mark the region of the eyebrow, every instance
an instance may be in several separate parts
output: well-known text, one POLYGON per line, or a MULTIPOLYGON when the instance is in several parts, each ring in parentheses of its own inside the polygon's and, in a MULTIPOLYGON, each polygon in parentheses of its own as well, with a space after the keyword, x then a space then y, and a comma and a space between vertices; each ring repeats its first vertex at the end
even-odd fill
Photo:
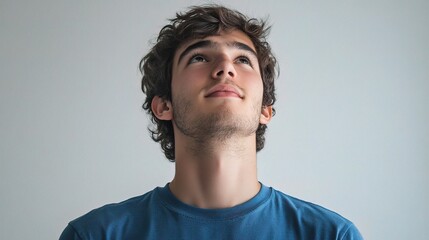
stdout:
MULTIPOLYGON (((207 47, 211 48, 215 48, 219 46, 220 44, 216 42, 214 42, 210 40, 201 40, 187 47, 180 55, 178 59, 178 64, 179 64, 182 58, 183 58, 192 51, 199 48, 207 48, 207 47)), ((257 53, 249 46, 243 43, 235 41, 232 42, 227 42, 226 45, 231 48, 234 48, 247 51, 254 55, 257 60, 257 53)))

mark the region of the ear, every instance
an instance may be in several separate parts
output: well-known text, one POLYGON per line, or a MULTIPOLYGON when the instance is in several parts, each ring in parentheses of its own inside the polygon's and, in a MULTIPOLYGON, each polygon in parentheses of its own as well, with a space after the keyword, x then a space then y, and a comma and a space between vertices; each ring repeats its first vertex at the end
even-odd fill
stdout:
POLYGON ((272 106, 263 106, 262 109, 259 122, 261 124, 268 124, 270 121, 273 115, 273 110, 272 106))
POLYGON ((167 100, 166 99, 159 96, 156 96, 152 99, 151 106, 152 111, 157 118, 161 120, 172 120, 173 113, 172 108, 171 101, 167 100))

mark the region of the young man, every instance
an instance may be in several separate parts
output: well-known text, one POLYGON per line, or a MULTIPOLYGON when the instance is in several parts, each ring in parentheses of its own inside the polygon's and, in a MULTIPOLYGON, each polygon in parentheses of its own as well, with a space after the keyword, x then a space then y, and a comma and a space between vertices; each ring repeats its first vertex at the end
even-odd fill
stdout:
POLYGON ((362 239, 356 227, 349 221, 335 213, 313 204, 302 201, 265 186, 258 181, 256 171, 256 152, 263 148, 265 129, 274 113, 273 105, 275 101, 274 84, 276 62, 265 39, 268 29, 263 21, 248 18, 240 13, 220 6, 211 5, 191 8, 187 13, 180 14, 161 30, 156 44, 140 63, 143 75, 142 88, 147 97, 143 106, 151 115, 155 128, 151 130, 152 138, 160 144, 167 158, 177 164, 174 179, 167 185, 117 204, 111 204, 95 210, 71 222, 59 239, 275 239, 362 239))

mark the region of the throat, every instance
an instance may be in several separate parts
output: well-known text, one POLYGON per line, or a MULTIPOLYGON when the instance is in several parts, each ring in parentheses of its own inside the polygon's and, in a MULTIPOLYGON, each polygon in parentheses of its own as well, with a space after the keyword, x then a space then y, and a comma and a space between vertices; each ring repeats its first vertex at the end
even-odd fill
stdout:
POLYGON ((186 204, 201 208, 206 208, 215 209, 232 207, 247 201, 256 195, 259 191, 261 186, 257 179, 256 160, 256 138, 255 134, 243 135, 236 135, 224 139, 220 138, 207 138, 203 139, 195 138, 189 136, 180 131, 175 131, 175 174, 174 178, 170 184, 170 190, 177 198, 186 204))

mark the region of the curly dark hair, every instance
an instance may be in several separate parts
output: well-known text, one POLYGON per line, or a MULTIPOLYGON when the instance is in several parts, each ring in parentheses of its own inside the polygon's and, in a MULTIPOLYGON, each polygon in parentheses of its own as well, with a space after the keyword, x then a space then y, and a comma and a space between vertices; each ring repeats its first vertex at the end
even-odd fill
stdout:
MULTIPOLYGON (((204 5, 202 6, 194 6, 184 13, 176 12, 176 18, 170 19, 170 24, 163 27, 159 33, 155 44, 147 55, 142 58, 139 65, 140 70, 143 75, 141 89, 146 95, 146 99, 143 105, 143 109, 150 113, 152 122, 155 126, 154 130, 149 128, 153 140, 160 143, 166 157, 173 162, 175 161, 175 153, 174 134, 172 122, 158 119, 151 110, 151 103, 154 96, 159 96, 164 99, 171 100, 171 85, 173 58, 176 51, 184 42, 193 39, 199 39, 218 34, 222 31, 239 30, 245 33, 251 40, 255 47, 259 64, 263 86, 263 106, 272 106, 276 101, 274 81, 278 71, 277 62, 271 51, 270 45, 265 41, 270 29, 265 20, 249 18, 237 11, 218 5, 204 5)), ((265 138, 264 136, 267 126, 263 124, 259 124, 256 133, 256 151, 261 150, 264 146, 265 138)))

